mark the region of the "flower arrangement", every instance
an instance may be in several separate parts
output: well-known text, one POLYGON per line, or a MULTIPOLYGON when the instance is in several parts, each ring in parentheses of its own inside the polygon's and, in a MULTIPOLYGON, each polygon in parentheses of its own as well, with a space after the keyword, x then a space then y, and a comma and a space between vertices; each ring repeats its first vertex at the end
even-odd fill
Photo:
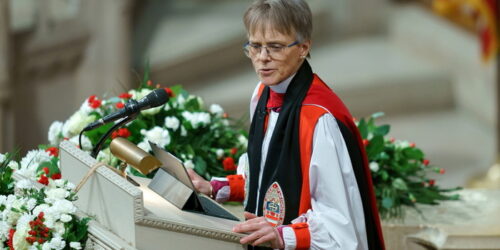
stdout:
POLYGON ((425 156, 421 149, 417 148, 415 143, 387 138, 390 129, 390 125, 384 125, 376 126, 375 119, 383 115, 383 113, 375 113, 368 120, 362 119, 356 123, 361 134, 366 150, 368 158, 375 190, 378 206, 381 217, 385 219, 392 218, 403 218, 403 205, 415 208, 416 203, 434 205, 443 200, 456 200, 460 197, 456 194, 450 196, 445 193, 457 190, 461 188, 445 189, 439 188, 434 179, 429 179, 426 175, 430 172, 444 174, 446 170, 431 165, 429 160, 425 158, 425 156))
MULTIPOLYGON (((161 106, 142 111, 137 118, 112 133, 111 138, 124 137, 147 152, 151 151, 148 141, 155 143, 181 159, 186 167, 192 168, 199 174, 208 180, 213 176, 224 176, 234 173, 236 169, 235 159, 246 151, 247 137, 243 129, 238 129, 238 124, 232 125, 230 119, 221 106, 213 103, 207 110, 201 97, 191 95, 180 86, 165 88, 170 97, 169 101, 161 106)), ((50 127, 48 135, 50 146, 57 146, 61 140, 69 140, 77 144, 79 133, 86 125, 122 108, 129 99, 139 100, 160 86, 153 84, 147 72, 139 87, 111 98, 103 99, 93 96, 86 99, 79 109, 65 122, 55 121, 50 127)), ((114 124, 108 124, 85 133, 82 137, 82 149, 91 150, 101 137, 114 124)), ((96 159, 116 167, 120 161, 110 153, 109 146, 111 139, 107 139, 96 159)), ((142 175, 133 169, 129 168, 126 170, 136 175, 142 175)))
POLYGON ((80 218, 76 216, 77 209, 73 203, 77 198, 73 191, 74 185, 65 180, 61 179, 60 173, 57 167, 58 157, 56 148, 48 148, 44 150, 32 150, 19 163, 13 160, 11 154, 0 155, 0 247, 11 250, 38 249, 83 249, 87 240, 87 224, 90 218, 80 218), (16 182, 13 178, 13 172, 17 172, 27 178, 16 182))

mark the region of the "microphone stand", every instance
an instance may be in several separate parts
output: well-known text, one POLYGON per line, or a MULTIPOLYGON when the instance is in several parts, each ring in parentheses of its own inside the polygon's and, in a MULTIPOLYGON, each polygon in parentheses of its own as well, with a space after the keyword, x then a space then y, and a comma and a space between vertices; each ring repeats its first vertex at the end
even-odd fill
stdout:
POLYGON ((119 121, 114 125, 100 138, 98 142, 94 147, 92 151, 91 156, 94 158, 96 158, 104 143, 109 137, 113 131, 117 129, 119 127, 133 120, 137 115, 137 113, 131 115, 126 117, 119 121))

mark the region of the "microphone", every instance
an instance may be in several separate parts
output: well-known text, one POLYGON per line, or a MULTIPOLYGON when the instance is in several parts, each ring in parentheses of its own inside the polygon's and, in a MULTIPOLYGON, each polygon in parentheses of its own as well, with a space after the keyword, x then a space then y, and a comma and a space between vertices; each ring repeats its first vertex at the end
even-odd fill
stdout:
POLYGON ((137 113, 142 110, 160 106, 164 104, 169 100, 169 96, 165 89, 161 88, 162 89, 156 89, 138 101, 132 99, 127 102, 123 108, 96 121, 91 123, 85 127, 82 131, 88 131, 99 127, 107 123, 115 121, 121 118, 129 116, 137 113))

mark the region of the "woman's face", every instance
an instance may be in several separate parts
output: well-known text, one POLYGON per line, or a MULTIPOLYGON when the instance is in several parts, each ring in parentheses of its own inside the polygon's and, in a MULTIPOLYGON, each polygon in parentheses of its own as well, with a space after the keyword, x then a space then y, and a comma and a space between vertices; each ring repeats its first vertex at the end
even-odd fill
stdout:
MULTIPOLYGON (((252 63, 255 70, 262 83, 267 86, 277 85, 282 81, 286 79, 297 71, 304 60, 305 56, 308 54, 310 46, 310 41, 305 42, 289 47, 284 48, 279 54, 274 55, 270 55, 266 49, 262 48, 261 52, 251 57, 252 63)), ((258 30, 254 33, 249 35, 249 43, 255 45, 266 46, 279 44, 278 45, 286 46, 295 42, 296 41, 295 34, 287 35, 280 33, 272 28, 265 28, 265 31, 258 30)))

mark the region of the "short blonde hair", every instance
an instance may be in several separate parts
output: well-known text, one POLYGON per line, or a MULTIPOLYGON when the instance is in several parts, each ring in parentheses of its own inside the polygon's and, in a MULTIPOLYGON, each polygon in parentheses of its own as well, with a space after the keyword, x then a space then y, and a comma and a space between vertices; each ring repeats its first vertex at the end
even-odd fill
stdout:
POLYGON ((290 35, 295 32, 297 41, 304 42, 311 39, 312 28, 312 16, 311 11, 307 3, 303 0, 256 0, 247 10, 244 15, 243 20, 248 34, 252 34, 258 30, 264 31, 267 25, 268 26, 283 34, 290 35))

